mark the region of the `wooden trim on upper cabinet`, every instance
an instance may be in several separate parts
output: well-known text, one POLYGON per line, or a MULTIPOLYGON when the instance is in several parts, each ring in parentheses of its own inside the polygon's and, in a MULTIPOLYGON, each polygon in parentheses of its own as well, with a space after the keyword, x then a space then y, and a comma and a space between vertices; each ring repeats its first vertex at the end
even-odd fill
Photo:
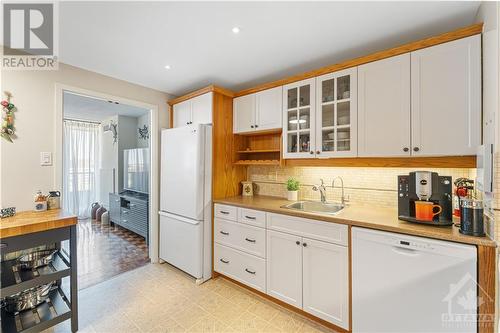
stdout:
POLYGON ((208 86, 200 89, 189 93, 185 95, 178 97, 168 101, 167 103, 172 106, 179 103, 187 100, 204 94, 210 92, 218 93, 229 97, 234 97, 234 92, 231 91, 221 87, 214 85, 210 85, 208 86))
POLYGON ((483 23, 478 23, 439 35, 416 41, 405 44, 392 48, 342 62, 292 76, 263 84, 237 92, 233 97, 238 97, 258 92, 264 90, 311 78, 344 69, 395 56, 425 48, 463 38, 482 33, 483 23))
POLYGON ((478 300, 482 301, 478 308, 479 319, 478 326, 478 333, 493 333, 495 325, 495 313, 496 305, 495 307, 496 292, 495 288, 496 278, 496 247, 479 246, 477 247, 478 253, 477 252, 478 260, 478 274, 477 278, 478 288, 478 300))
POLYGON ((168 104, 169 123, 169 128, 173 128, 173 105, 168 104))
POLYGON ((360 157, 344 158, 336 158, 322 159, 318 158, 306 159, 288 159, 284 160, 284 165, 288 166, 321 167, 400 167, 453 168, 476 168, 476 156, 441 156, 437 157, 391 157, 369 158, 360 157))

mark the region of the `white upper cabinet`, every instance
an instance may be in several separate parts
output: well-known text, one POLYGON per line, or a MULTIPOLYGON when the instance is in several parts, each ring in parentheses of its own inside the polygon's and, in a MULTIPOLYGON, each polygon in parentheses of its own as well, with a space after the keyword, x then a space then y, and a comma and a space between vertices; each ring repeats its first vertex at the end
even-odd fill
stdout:
POLYGON ((238 97, 233 100, 233 133, 243 133, 268 130, 281 128, 282 100, 282 86, 266 90, 256 93, 238 97))
POLYGON ((252 94, 248 95, 242 96, 233 99, 233 133, 242 133, 254 131, 256 120, 255 114, 256 98, 256 94, 252 94))
POLYGON ((283 138, 284 158, 310 158, 315 156, 315 131, 315 99, 316 95, 315 78, 292 83, 284 86, 283 87, 283 138))
POLYGON ((410 156, 411 152, 410 135, 410 93, 411 89, 410 74, 410 54, 401 55, 369 63, 358 67, 358 157, 377 157, 410 156))
POLYGON ((355 156, 357 155, 357 67, 324 75, 316 78, 316 93, 317 99, 315 137, 316 146, 315 151, 316 157, 321 158, 355 156))
POLYGON ((412 111, 412 156, 461 155, 475 155, 477 147, 481 144, 481 36, 477 35, 416 51, 411 53, 411 59, 412 95, 411 99, 412 111))
POLYGON ((173 127, 179 127, 189 125, 189 124, 191 120, 191 102, 192 101, 188 100, 174 105, 173 108, 173 127))
POLYGON ((303 310, 322 319, 335 324, 345 329, 349 329, 349 297, 348 248, 346 247, 306 238, 303 238, 302 242, 303 252, 303 310))
POLYGON ((213 97, 212 93, 207 93, 196 97, 192 98, 192 116, 191 118, 192 124, 212 124, 212 113, 213 97))
POLYGON ((203 94, 177 104, 173 105, 173 126, 176 127, 184 126, 194 124, 212 124, 212 117, 213 95, 210 91, 209 93, 203 94))
POLYGON ((282 124, 282 86, 270 89, 259 92, 256 95, 256 130, 266 130, 277 129, 281 128, 282 124))

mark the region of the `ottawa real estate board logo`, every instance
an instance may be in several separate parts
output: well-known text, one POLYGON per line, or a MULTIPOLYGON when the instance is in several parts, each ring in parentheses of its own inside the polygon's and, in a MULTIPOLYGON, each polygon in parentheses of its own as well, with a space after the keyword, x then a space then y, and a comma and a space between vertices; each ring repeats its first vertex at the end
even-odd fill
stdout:
POLYGON ((57 69, 57 11, 57 2, 35 2, 31 3, 23 2, 2 2, 3 34, 2 32, 3 41, 1 65, 2 70, 53 70, 57 69))

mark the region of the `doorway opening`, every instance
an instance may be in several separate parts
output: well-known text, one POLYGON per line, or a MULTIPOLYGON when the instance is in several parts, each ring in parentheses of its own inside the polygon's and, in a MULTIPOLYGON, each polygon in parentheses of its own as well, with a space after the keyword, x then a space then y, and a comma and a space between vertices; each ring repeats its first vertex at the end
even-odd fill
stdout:
POLYGON ((151 109, 125 104, 115 100, 109 100, 80 94, 64 90, 62 94, 62 114, 63 118, 62 149, 62 208, 78 216, 78 287, 82 289, 106 280, 114 276, 149 263, 150 214, 151 136, 151 109))

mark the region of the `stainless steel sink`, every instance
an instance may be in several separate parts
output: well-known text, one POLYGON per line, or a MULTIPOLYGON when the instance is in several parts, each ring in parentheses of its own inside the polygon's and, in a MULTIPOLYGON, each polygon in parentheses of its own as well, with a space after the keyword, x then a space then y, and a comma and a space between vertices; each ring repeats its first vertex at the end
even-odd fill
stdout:
POLYGON ((324 203, 317 201, 298 201, 285 205, 281 207, 284 208, 301 211, 313 213, 324 214, 332 214, 330 215, 336 214, 341 211, 345 207, 339 203, 324 203))

